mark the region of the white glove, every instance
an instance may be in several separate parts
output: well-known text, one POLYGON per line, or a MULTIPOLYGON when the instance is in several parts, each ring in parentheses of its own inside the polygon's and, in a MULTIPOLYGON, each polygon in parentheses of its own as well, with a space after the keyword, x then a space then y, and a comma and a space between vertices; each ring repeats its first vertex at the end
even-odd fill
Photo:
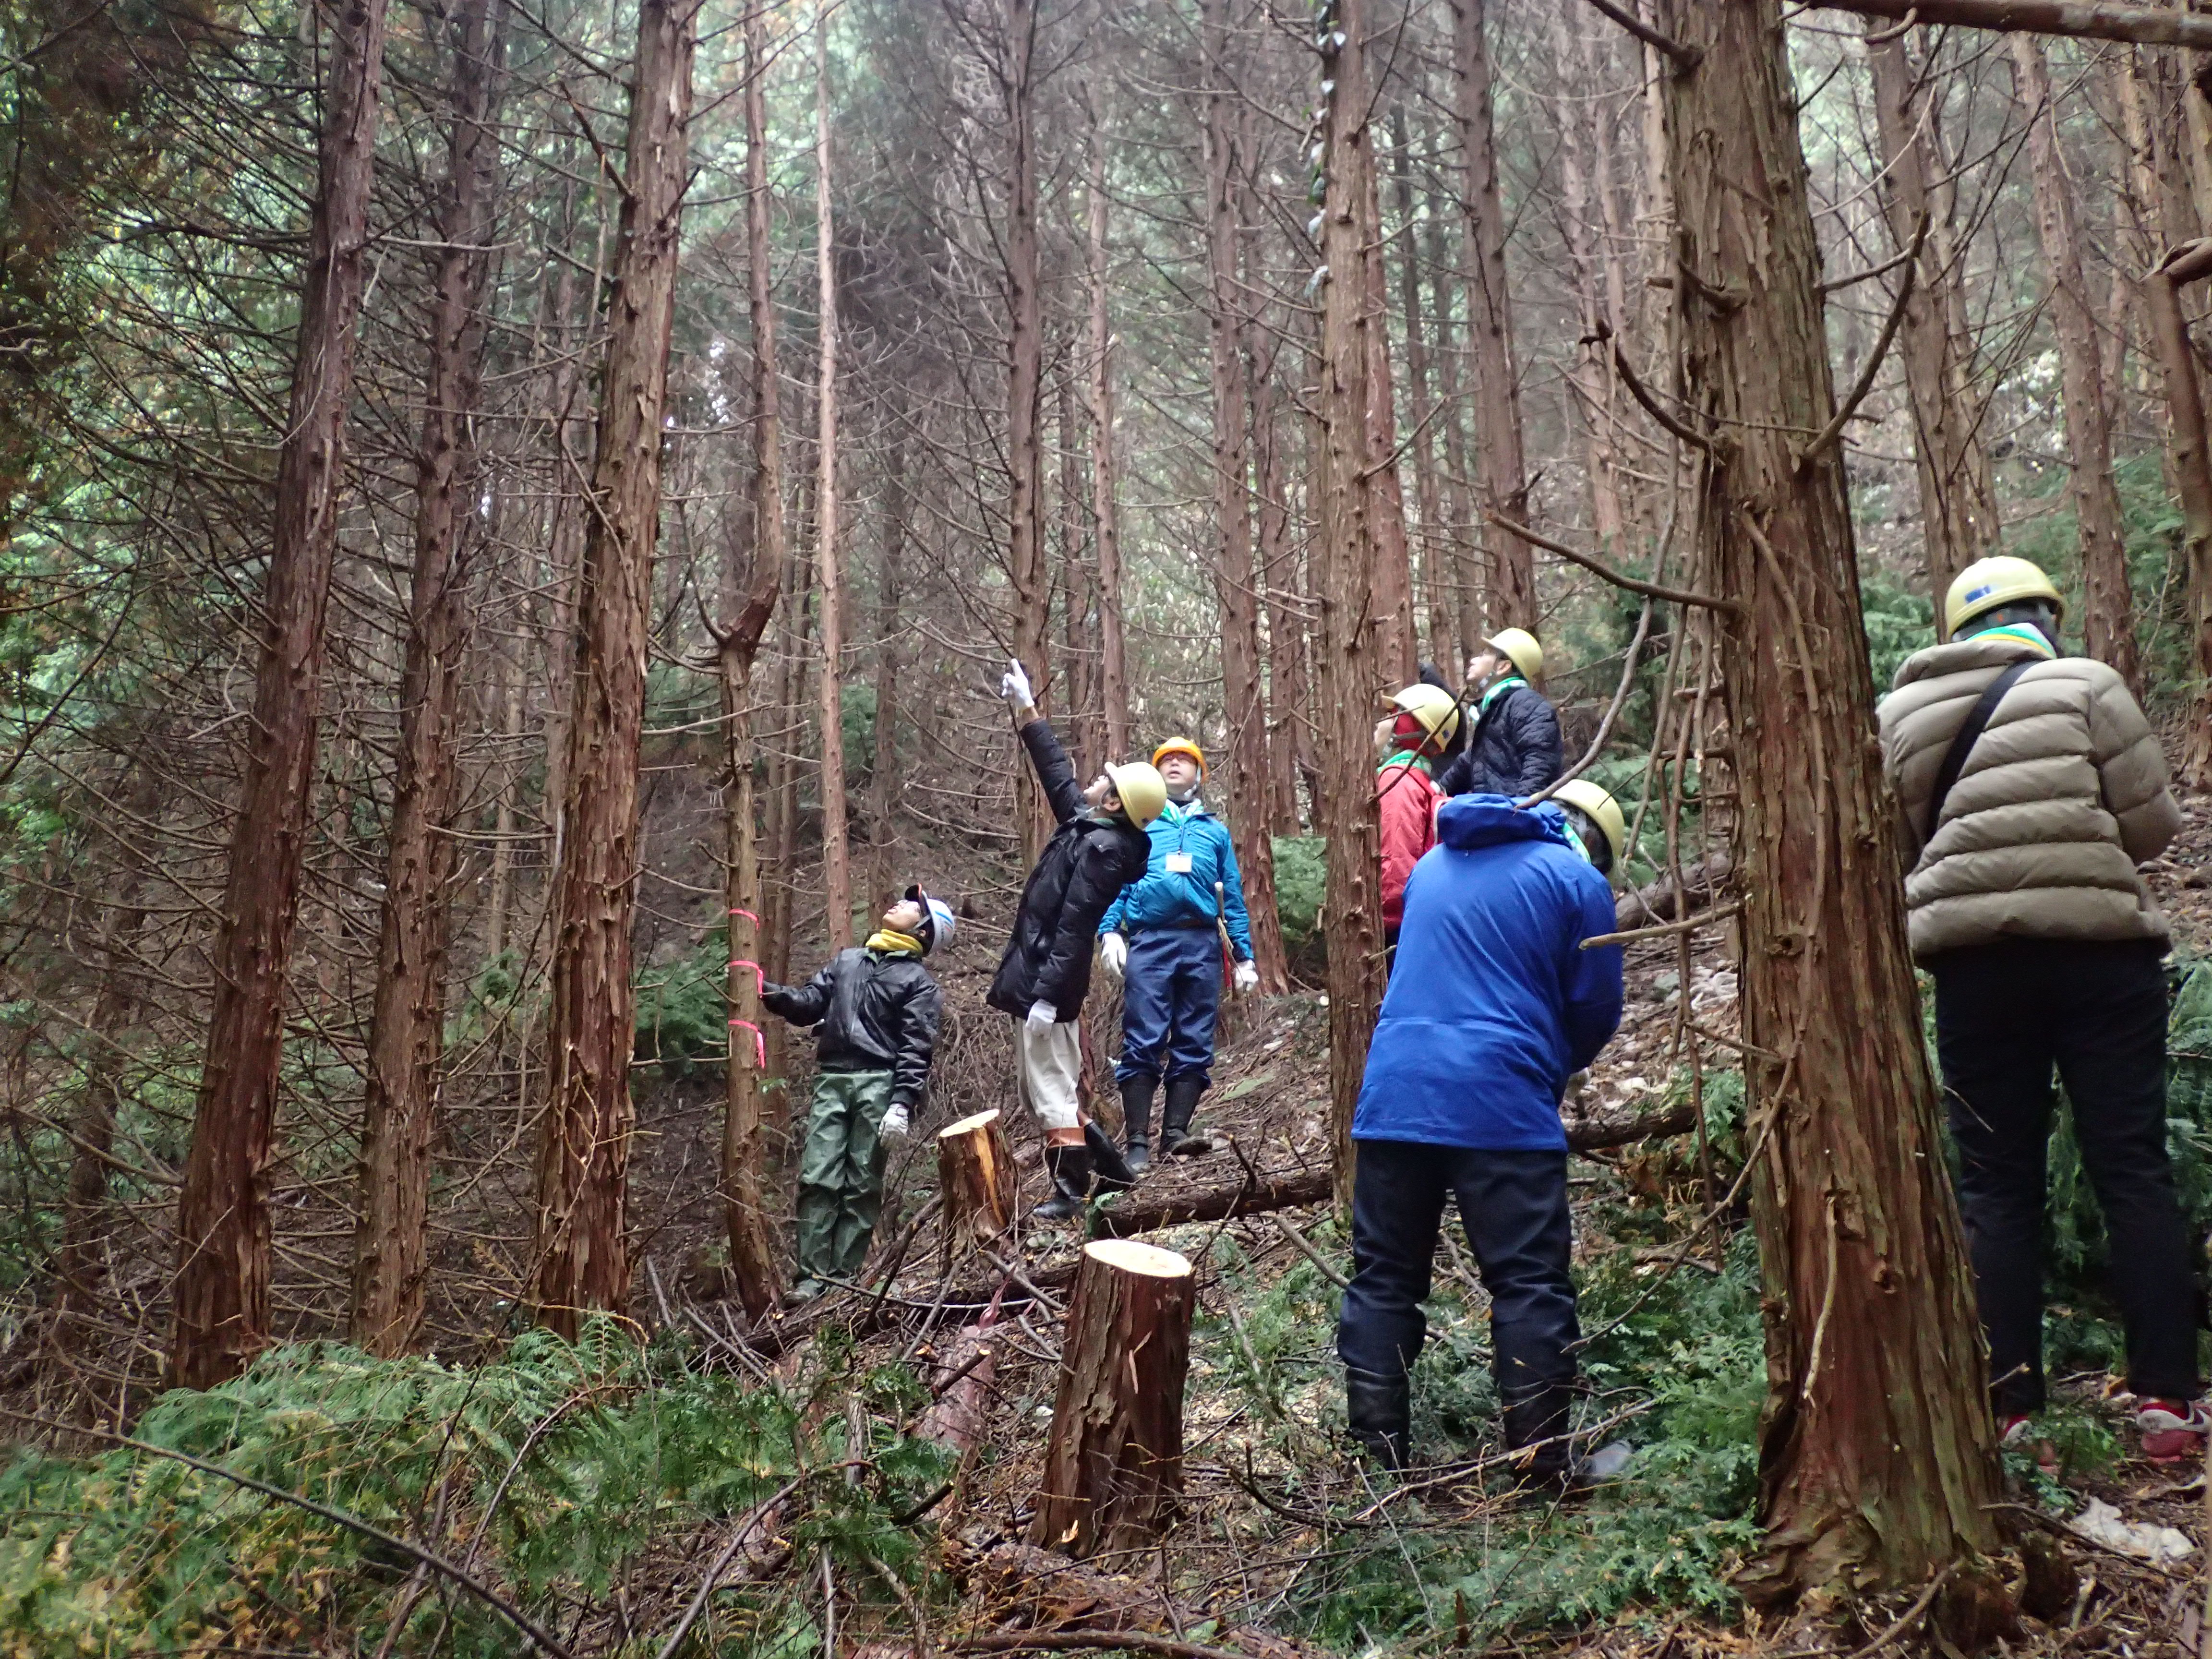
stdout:
POLYGON ((1128 953, 1127 937, 1117 932, 1109 932, 1102 937, 1099 955, 1102 967, 1109 977, 1118 981, 1123 978, 1128 953))
POLYGON ((908 1108, 904 1103, 898 1103, 892 1105, 884 1115, 878 1127, 878 1137, 884 1139, 902 1139, 910 1134, 910 1121, 908 1108))
POLYGON ((1009 671, 1001 678, 1001 696, 1015 712, 1034 706, 1034 696, 1030 684, 1021 663, 1017 659, 1010 659, 1009 671))
POLYGON ((1040 1034, 1049 1030, 1058 1024, 1058 1010, 1053 1003, 1041 1000, 1033 1003, 1027 1014, 1025 1026, 1032 1033, 1040 1034))
POLYGON ((1235 963, 1232 975, 1233 991, 1240 994, 1251 993, 1258 988, 1259 977, 1255 963, 1249 958, 1235 963))

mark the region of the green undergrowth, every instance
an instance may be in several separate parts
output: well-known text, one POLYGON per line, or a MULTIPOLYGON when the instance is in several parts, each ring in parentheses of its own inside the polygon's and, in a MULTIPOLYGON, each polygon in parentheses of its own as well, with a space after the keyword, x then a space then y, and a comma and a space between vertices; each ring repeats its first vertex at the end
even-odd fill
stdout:
MULTIPOLYGON (((1213 1331, 1230 1354, 1228 1384, 1248 1395, 1255 1440, 1283 1454, 1282 1499, 1329 1518, 1310 1565, 1291 1589, 1287 1617, 1316 1642, 1343 1652, 1386 1646, 1428 1650, 1583 1626, 1629 1613, 1681 1609, 1726 1621, 1739 1607, 1728 1577, 1755 1536, 1756 1429, 1765 1378, 1754 1249, 1747 1233, 1731 1240, 1724 1272, 1638 1260, 1635 1248, 1608 1237, 1626 1217, 1601 1211, 1590 1222, 1577 1273, 1585 1345, 1577 1424, 1589 1446, 1625 1438, 1637 1449, 1622 1480, 1571 1510, 1486 1509, 1480 1516, 1413 1494, 1370 1514, 1388 1486, 1379 1475, 1346 1480, 1341 1454, 1317 1460, 1314 1443, 1343 1418, 1339 1381, 1328 1352, 1337 1293, 1304 1261, 1241 1303, 1240 1328, 1213 1331)), ((1441 1271, 1428 1310, 1431 1337, 1415 1371, 1414 1455, 1424 1464, 1494 1455, 1499 1449, 1486 1316, 1455 1271, 1441 1271)), ((1233 1264, 1223 1264, 1225 1285, 1240 1285, 1233 1264)), ((1316 1244, 1342 1249, 1324 1227, 1316 1244)))
MULTIPOLYGON (((901 1577, 921 1572, 915 1535, 896 1520, 938 1486, 947 1468, 942 1449, 897 1432, 921 1403, 918 1386, 902 1369, 854 1374, 848 1357, 825 1356, 814 1388, 763 1389, 689 1370, 673 1346, 646 1350, 605 1322, 573 1344, 532 1331, 495 1363, 465 1370, 425 1358, 383 1361, 328 1343, 276 1348, 232 1384, 164 1396, 137 1426, 137 1437, 298 1493, 459 1560, 473 1553, 473 1569, 540 1622, 558 1631, 633 1584, 656 1549, 738 1517, 796 1481, 773 1535, 802 1557, 823 1547, 860 1583, 881 1564, 901 1577), (848 1396, 861 1401, 864 1443, 848 1447, 848 1396)), ((414 1561, 338 1523, 153 1453, 123 1447, 85 1457, 20 1449, 0 1478, 0 1654, 9 1659, 167 1651, 375 1651, 397 1618, 393 1654, 513 1655, 528 1644, 486 1606, 433 1577, 422 1595, 405 1592, 414 1561)), ((793 1634, 781 1591, 754 1603, 726 1591, 686 1653, 766 1653, 793 1634)))

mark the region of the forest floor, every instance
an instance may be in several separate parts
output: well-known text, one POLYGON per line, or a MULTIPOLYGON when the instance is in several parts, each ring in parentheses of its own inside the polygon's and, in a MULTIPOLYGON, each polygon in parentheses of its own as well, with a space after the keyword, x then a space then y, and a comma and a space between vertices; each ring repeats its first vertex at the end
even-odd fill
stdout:
MULTIPOLYGON (((1680 1659, 1977 1650, 1990 1638, 1913 1595, 1763 1615, 1743 1606, 1732 1577, 1753 1551, 1763 1364, 1754 1261, 1740 1206, 1700 1227, 1741 1167, 1741 1085, 1727 1062, 1735 987, 1720 936, 1705 934, 1691 959, 1686 991, 1698 1024, 1709 1171, 1690 1133, 1592 1150, 1572 1164, 1586 1392, 1577 1418, 1587 1443, 1632 1449, 1615 1481, 1571 1507, 1523 1506, 1506 1490, 1488 1369, 1486 1299, 1455 1227, 1439 1239, 1429 1345, 1415 1376, 1416 1469, 1400 1479, 1369 1469, 1345 1443, 1334 1314, 1349 1249, 1328 1202, 1326 1008, 1310 992, 1237 1006, 1200 1119, 1216 1150, 1162 1162, 1091 1223, 1183 1253, 1197 1273, 1180 1519, 1155 1547, 1077 1564, 1028 1541, 1057 1381, 1060 1328, 1084 1229, 1036 1225, 994 1251, 939 1235, 932 1138, 920 1134, 894 1160, 876 1255, 858 1285, 752 1326, 726 1297, 697 1174, 715 1110, 700 1083, 661 1085, 635 1172, 650 1223, 638 1310, 646 1347, 606 1326, 573 1350, 530 1334, 466 1366, 369 1361, 319 1343, 290 1344, 226 1390, 164 1398, 133 1434, 307 1495, 468 1562, 579 1655, 658 1654, 690 1613, 685 1654, 918 1656, 1124 1645, 1167 1659, 1478 1650, 1680 1659), (1237 1215, 1224 1200, 1267 1190, 1310 1200, 1237 1215), (985 1367, 974 1322, 997 1296, 985 1367)), ((77 1446, 23 1455, 0 1479, 0 1653, 488 1654, 526 1651, 515 1632, 419 1562, 141 1450, 77 1446)), ((2002 1559, 2028 1609, 2000 1644, 2012 1653, 2115 1653, 2130 1659, 2202 1650, 2207 1499, 2202 1472, 2159 1470, 2136 1458, 2111 1323, 2092 1305, 2052 1312, 2054 1401, 2034 1448, 2008 1454, 2002 1559)), ((1679 1048, 1680 946, 1669 939, 1631 947, 1624 1026, 1567 1103, 1571 1123, 1614 1125, 1684 1108, 1692 1057, 1679 1048)), ((950 975, 949 1060, 929 1124, 1004 1105, 1028 1203, 1040 1196, 1035 1132, 1005 1096, 1001 1024, 981 1010, 975 962, 950 975)), ((2212 796, 2201 796, 2152 878, 2185 954, 2212 945, 2212 796)))

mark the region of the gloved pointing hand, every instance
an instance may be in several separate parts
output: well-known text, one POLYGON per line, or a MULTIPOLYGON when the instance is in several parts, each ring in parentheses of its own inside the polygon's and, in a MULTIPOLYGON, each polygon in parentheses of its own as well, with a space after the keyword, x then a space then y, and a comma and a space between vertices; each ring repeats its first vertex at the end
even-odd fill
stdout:
POLYGON ((1034 695, 1024 669, 1018 659, 1010 659, 1009 671, 1001 678, 1001 696, 1015 713, 1034 706, 1034 695))
POLYGON ((1126 937, 1117 931, 1103 935, 1100 945, 1100 959, 1102 966, 1109 977, 1118 981, 1123 978, 1128 953, 1128 945, 1126 937))
POLYGON ((1255 963, 1249 958, 1235 963, 1231 981, 1234 991, 1240 994, 1251 993, 1258 988, 1259 977, 1255 963))
POLYGON ((1034 1034, 1041 1034, 1049 1030, 1058 1023, 1058 1010, 1053 1003, 1042 1000, 1034 1002, 1028 1012, 1025 1022, 1026 1030, 1034 1034))
POLYGON ((903 1103, 896 1103, 886 1112, 878 1127, 878 1137, 884 1139, 902 1139, 910 1134, 910 1119, 908 1107, 903 1103))

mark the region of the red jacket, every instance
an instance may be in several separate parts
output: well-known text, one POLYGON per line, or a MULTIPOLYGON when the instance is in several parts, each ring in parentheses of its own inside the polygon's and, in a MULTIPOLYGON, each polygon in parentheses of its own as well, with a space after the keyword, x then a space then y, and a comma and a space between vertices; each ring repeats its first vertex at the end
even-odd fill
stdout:
POLYGON ((1436 844, 1435 812, 1442 796, 1425 763, 1413 763, 1395 757, 1376 775, 1383 916, 1386 926, 1395 929, 1401 921, 1404 890, 1414 864, 1436 844))

